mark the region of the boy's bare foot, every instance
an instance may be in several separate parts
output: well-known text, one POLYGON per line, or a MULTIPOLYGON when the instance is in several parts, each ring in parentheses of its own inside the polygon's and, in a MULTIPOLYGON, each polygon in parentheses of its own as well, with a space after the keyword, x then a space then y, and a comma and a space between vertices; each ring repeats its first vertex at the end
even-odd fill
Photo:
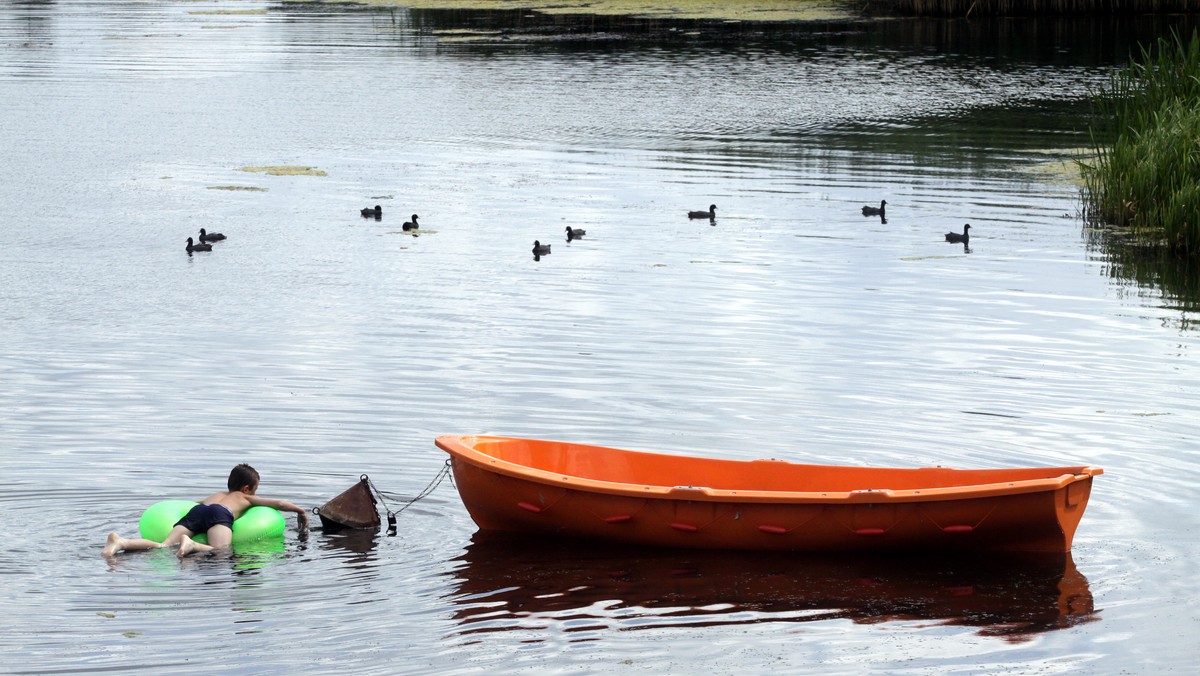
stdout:
POLYGON ((186 535, 183 535, 178 549, 176 553, 178 557, 182 558, 192 553, 197 550, 196 543, 191 538, 186 535))
POLYGON ((107 541, 105 546, 102 551, 102 556, 112 556, 124 548, 124 539, 119 536, 116 532, 110 532, 107 537, 107 541))

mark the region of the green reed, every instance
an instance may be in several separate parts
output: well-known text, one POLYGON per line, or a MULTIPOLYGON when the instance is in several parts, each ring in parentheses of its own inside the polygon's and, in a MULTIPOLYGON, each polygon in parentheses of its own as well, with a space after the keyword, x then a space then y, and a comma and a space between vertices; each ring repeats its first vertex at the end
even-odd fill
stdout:
POLYGON ((1174 31, 1170 38, 1160 38, 1152 48, 1141 48, 1141 60, 1134 60, 1093 97, 1092 134, 1095 158, 1083 164, 1085 217, 1093 225, 1117 226, 1127 230, 1138 244, 1163 244, 1178 253, 1200 254, 1200 35, 1195 32, 1186 44, 1174 31))

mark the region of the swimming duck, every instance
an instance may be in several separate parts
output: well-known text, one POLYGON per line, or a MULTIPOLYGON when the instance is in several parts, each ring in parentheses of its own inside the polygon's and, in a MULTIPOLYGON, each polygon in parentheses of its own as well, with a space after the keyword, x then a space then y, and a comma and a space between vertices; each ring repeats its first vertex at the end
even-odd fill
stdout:
POLYGON ((867 216, 874 215, 885 216, 886 200, 881 200, 880 207, 877 208, 869 206, 862 206, 862 215, 867 216))
POLYGON ((418 214, 413 214, 410 221, 403 223, 402 228, 404 231, 415 230, 419 228, 418 221, 418 214))
POLYGON ((535 256, 546 255, 551 254, 551 245, 547 244, 543 245, 537 240, 535 240, 532 251, 535 256))
POLYGON ((969 229, 972 227, 968 224, 965 224, 963 233, 961 234, 950 232, 945 234, 945 241, 953 243, 969 243, 969 229))
POLYGON ((220 233, 206 233, 205 229, 201 227, 200 232, 199 241, 202 243, 207 242, 218 241, 226 239, 226 236, 220 233))
POLYGON ((569 227, 571 226, 566 226, 567 239, 570 240, 576 238, 580 238, 586 235, 586 231, 584 229, 574 228, 569 227))
POLYGON ((689 211, 688 214, 689 219, 697 219, 706 218, 711 220, 715 220, 716 212, 716 204, 710 206, 708 211, 689 211))
POLYGON ((203 243, 193 244, 193 238, 189 237, 187 240, 187 245, 186 249, 189 254, 195 251, 212 251, 212 244, 203 243))
POLYGON ((375 205, 374 209, 369 207, 361 209, 361 215, 364 217, 374 217, 378 218, 382 216, 382 207, 379 205, 375 205))

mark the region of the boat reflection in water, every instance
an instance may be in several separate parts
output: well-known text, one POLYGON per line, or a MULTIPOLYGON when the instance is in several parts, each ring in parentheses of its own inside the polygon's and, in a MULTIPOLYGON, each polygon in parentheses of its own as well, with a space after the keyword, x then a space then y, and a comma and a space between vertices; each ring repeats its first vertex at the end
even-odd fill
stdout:
POLYGON ((920 557, 895 554, 844 555, 692 550, 657 550, 578 541, 547 539, 480 531, 457 561, 453 601, 461 636, 492 631, 542 629, 560 622, 566 631, 711 626, 766 622, 796 622, 847 619, 860 623, 925 620, 980 628, 978 634, 1022 641, 1035 634, 1093 621, 1097 616, 1086 578, 1077 570, 1070 554, 992 554, 985 557, 920 557))

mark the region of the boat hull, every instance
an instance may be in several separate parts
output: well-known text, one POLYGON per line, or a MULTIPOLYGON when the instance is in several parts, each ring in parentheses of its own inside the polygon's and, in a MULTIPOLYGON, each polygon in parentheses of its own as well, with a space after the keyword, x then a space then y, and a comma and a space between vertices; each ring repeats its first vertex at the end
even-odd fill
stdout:
POLYGON ((451 455, 455 484, 472 519, 483 530, 538 533, 662 547, 761 550, 827 551, 904 550, 1068 552, 1089 498, 1093 476, 1103 473, 1096 467, 1026 468, 1015 470, 882 469, 803 465, 772 460, 732 461, 636 452, 595 446, 503 437, 443 436, 435 443, 451 455), (785 490, 789 484, 817 490, 785 490), (825 484, 804 486, 806 477, 825 484))

